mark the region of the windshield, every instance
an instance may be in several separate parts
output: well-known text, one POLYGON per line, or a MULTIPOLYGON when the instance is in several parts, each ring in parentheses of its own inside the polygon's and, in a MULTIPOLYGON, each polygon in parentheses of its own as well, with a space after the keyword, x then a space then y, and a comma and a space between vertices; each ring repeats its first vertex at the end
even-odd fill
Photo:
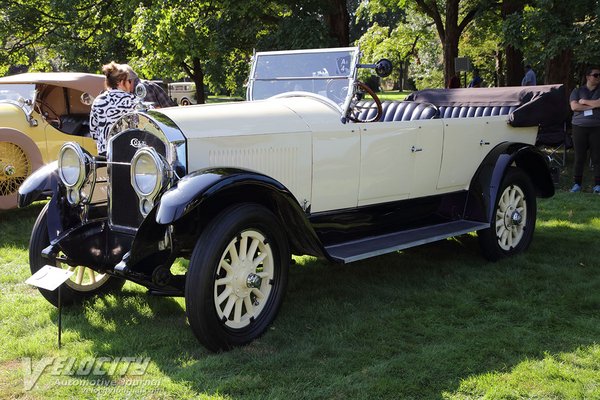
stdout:
POLYGON ((338 48, 335 49, 301 50, 289 51, 256 53, 253 59, 254 63, 252 67, 247 94, 247 100, 256 100, 265 99, 283 93, 297 91, 309 92, 327 97, 332 100, 340 106, 345 102, 355 74, 358 52, 358 48, 338 48))
POLYGON ((19 101, 19 99, 30 100, 34 99, 35 88, 35 84, 0 84, 0 101, 19 101))

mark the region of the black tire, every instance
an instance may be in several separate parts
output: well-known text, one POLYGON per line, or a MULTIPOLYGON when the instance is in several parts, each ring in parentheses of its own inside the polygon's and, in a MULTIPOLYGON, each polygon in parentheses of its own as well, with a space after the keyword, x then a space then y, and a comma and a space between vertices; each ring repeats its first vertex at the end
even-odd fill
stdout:
POLYGON ((529 177, 521 169, 511 166, 505 173, 496 201, 491 227, 478 232, 479 241, 484 257, 491 261, 496 261, 524 251, 528 248, 532 240, 536 221, 536 199, 535 190, 529 177))
POLYGON ((262 335, 275 318, 283 299, 287 283, 290 255, 288 241, 275 215, 264 207, 256 204, 244 203, 224 210, 213 219, 199 237, 191 257, 185 288, 186 313, 191 327, 198 340, 211 351, 220 351, 247 344, 262 335), (252 257, 236 257, 244 254, 252 257))
POLYGON ((191 105, 191 101, 189 99, 185 98, 184 98, 181 100, 181 104, 182 106, 186 106, 191 105))
MULTIPOLYGON (((104 294, 112 291, 116 291, 121 289, 125 282, 122 278, 101 274, 83 266, 72 267, 65 265, 57 261, 54 266, 67 269, 74 270, 75 274, 61 286, 61 302, 63 306, 67 306, 81 302, 96 295, 104 294), (91 278, 93 275, 95 283, 91 278)), ((48 203, 40 213, 34 225, 30 241, 29 254, 30 269, 32 274, 36 273, 40 269, 45 265, 49 264, 49 260, 45 258, 41 255, 42 250, 50 244, 47 225, 47 215, 48 203)), ((43 289, 39 289, 40 293, 52 304, 57 307, 58 305, 58 289, 54 291, 50 291, 43 289)))

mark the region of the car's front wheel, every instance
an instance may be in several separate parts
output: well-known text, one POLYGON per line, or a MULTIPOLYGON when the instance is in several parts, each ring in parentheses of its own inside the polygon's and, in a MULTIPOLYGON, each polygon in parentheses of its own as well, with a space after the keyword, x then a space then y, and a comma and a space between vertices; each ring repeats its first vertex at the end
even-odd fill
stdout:
POLYGON ((491 227, 478 232, 479 242, 484 256, 492 262, 521 252, 527 249, 532 240, 536 221, 536 203, 535 190, 529 177, 519 168, 512 167, 507 170, 502 182, 493 215, 491 227))
MULTIPOLYGON (((102 294, 121 289, 124 284, 125 280, 106 274, 102 274, 83 266, 75 266, 64 264, 60 261, 56 261, 53 266, 75 272, 61 287, 61 303, 65 306, 80 302, 93 296, 102 294)), ((29 256, 31 273, 34 274, 50 262, 40 254, 44 248, 50 245, 47 222, 48 214, 48 203, 42 210, 37 219, 34 225, 30 241, 29 256)), ((39 289, 40 293, 54 306, 58 306, 58 290, 52 291, 43 289, 39 289)), ((59 259, 62 254, 58 254, 59 259)))
POLYGON ((248 343, 262 335, 275 318, 284 296, 290 260, 290 253, 287 239, 276 217, 266 208, 256 204, 246 203, 227 208, 214 218, 199 237, 191 258, 185 288, 186 312, 191 328, 200 342, 212 351, 226 350, 248 343))

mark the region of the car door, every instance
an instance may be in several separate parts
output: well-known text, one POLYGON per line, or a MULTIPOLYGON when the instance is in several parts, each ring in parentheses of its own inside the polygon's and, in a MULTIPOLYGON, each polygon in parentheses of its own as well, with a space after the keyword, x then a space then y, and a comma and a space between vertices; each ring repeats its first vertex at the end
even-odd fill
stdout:
POLYGON ((365 124, 361 124, 361 168, 359 198, 359 205, 365 205, 406 199, 431 195, 436 193, 437 180, 440 172, 443 140, 443 130, 442 121, 438 119, 402 121, 393 121, 365 124))
POLYGON ((411 184, 410 198, 424 197, 436 194, 438 192, 437 185, 442 161, 443 139, 444 137, 443 124, 440 119, 432 119, 428 120, 412 121, 418 124, 417 136, 414 145, 411 145, 411 151, 414 157, 414 165, 413 178, 411 184))
POLYGON ((334 124, 325 123, 320 125, 315 123, 312 124, 313 128, 312 145, 313 149, 312 190, 311 212, 319 212, 352 208, 357 207, 357 196, 359 184, 360 158, 360 129, 352 124, 344 124, 338 122, 334 124))
POLYGON ((468 188, 471 178, 481 162, 482 158, 490 149, 490 142, 486 137, 482 136, 487 129, 485 118, 451 118, 442 120, 444 124, 444 143, 442 163, 438 185, 438 189, 442 191, 450 191, 464 189, 468 188))
POLYGON ((414 150, 417 140, 419 125, 410 121, 363 123, 356 124, 360 129, 361 142, 360 149, 360 179, 358 197, 358 206, 364 206, 372 204, 395 201, 409 198, 411 190, 415 164, 417 154, 414 150))

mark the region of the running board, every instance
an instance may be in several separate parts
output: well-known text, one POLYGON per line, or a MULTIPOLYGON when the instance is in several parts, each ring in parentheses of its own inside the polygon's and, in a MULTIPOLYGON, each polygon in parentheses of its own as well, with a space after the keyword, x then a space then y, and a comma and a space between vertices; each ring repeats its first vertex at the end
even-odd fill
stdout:
POLYGON ((360 260, 433 242, 479 230, 489 228, 489 223, 485 223, 465 220, 458 220, 450 222, 439 224, 377 236, 342 243, 325 247, 330 256, 336 261, 346 263, 360 260))

